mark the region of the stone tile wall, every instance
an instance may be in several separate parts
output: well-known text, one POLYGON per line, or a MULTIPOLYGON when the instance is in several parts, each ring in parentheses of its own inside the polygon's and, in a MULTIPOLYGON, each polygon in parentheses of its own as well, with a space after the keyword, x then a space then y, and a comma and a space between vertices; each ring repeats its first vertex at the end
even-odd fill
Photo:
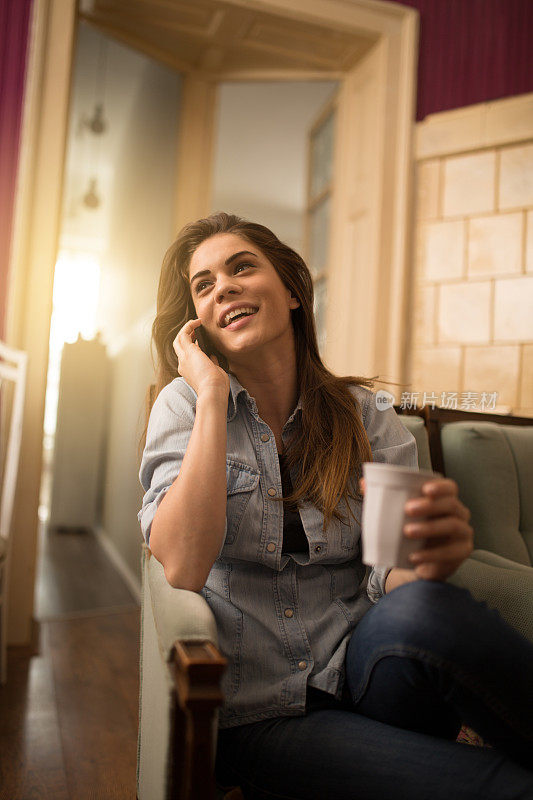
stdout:
POLYGON ((533 417, 533 94, 436 115, 417 125, 416 212, 416 239, 410 362, 412 392, 420 392, 413 400, 422 406, 425 392, 427 402, 477 410, 490 409, 533 417))

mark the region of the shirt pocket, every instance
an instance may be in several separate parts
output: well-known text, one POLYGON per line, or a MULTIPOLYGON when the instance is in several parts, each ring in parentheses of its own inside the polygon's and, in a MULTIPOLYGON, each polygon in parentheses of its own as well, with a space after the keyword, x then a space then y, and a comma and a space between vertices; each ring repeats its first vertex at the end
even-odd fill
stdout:
POLYGON ((359 603, 359 598, 363 590, 362 586, 366 573, 366 568, 359 558, 348 562, 337 565, 332 569, 330 577, 330 584, 331 600, 340 607, 345 616, 349 618, 359 603))
POLYGON ((227 526, 225 545, 234 543, 246 517, 246 511, 249 505, 253 493, 258 487, 260 475, 257 470, 243 463, 227 459, 226 464, 227 490, 227 506, 226 510, 227 526))
POLYGON ((353 557, 359 553, 360 545, 360 529, 358 525, 351 520, 349 524, 338 521, 340 532, 341 546, 343 550, 353 557))
POLYGON ((356 557, 360 549, 360 526, 351 518, 349 522, 340 520, 333 516, 327 529, 328 547, 328 557, 335 561, 339 560, 343 562, 349 557, 353 558, 356 557))
POLYGON ((361 531, 359 522, 361 521, 362 507, 362 503, 356 503, 352 501, 350 508, 352 513, 348 513, 348 509, 345 502, 342 506, 341 512, 343 520, 335 520, 339 539, 341 543, 341 547, 344 554, 353 557, 357 556, 360 550, 360 535, 361 531), (356 519, 354 520, 354 513, 356 519))

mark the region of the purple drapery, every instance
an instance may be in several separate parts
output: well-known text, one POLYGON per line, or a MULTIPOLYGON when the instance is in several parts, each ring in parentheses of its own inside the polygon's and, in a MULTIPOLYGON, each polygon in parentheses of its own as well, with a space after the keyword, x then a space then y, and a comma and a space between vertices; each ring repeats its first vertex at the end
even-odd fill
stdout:
POLYGON ((533 0, 392 0, 417 9, 420 14, 417 121, 429 114, 533 91, 533 0))
POLYGON ((5 337, 5 320, 8 271, 15 190, 18 163, 21 119, 25 80, 27 45, 28 41, 32 0, 0 0, 0 339, 5 337))

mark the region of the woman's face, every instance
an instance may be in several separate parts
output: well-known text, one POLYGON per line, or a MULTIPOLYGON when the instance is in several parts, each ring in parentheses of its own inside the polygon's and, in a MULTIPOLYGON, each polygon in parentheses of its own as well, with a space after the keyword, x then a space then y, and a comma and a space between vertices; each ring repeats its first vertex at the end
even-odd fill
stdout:
POLYGON ((257 246, 232 233, 217 234, 202 242, 193 254, 189 267, 189 277, 191 292, 197 315, 216 348, 230 360, 234 356, 256 350, 274 342, 283 343, 285 338, 294 335, 289 312, 301 304, 285 286, 273 265, 257 246), (234 306, 258 309, 255 314, 227 323, 226 312, 234 306))

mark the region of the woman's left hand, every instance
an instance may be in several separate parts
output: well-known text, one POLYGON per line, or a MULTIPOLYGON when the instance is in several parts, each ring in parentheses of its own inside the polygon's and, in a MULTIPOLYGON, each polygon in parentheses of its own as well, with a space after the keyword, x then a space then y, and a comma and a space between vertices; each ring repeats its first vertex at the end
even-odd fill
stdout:
POLYGON ((421 487, 424 497, 411 499, 405 504, 405 512, 409 519, 404 526, 404 533, 408 539, 427 539, 424 548, 410 556, 412 567, 420 579, 445 581, 473 551, 473 530, 469 523, 471 515, 469 509, 459 500, 457 483, 453 480, 445 478, 439 478, 427 482, 421 487), (416 519, 422 517, 426 519, 416 519))

